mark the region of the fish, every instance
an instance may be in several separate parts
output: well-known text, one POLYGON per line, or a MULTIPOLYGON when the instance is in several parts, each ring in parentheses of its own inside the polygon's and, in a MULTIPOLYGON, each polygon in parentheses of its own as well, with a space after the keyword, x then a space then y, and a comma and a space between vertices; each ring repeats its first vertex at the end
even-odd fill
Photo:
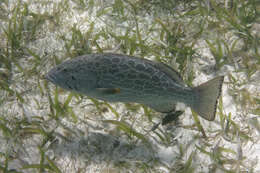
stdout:
POLYGON ((171 67, 163 63, 127 55, 112 53, 94 53, 77 57, 63 62, 52 69, 45 75, 45 78, 52 83, 64 89, 104 101, 112 102, 137 103, 145 105, 158 112, 165 113, 169 113, 175 110, 176 104, 180 102, 189 107, 200 116, 208 121, 212 121, 215 119, 216 109, 218 103, 218 99, 221 94, 221 90, 224 76, 218 76, 196 87, 191 87, 187 86, 178 72, 171 67))

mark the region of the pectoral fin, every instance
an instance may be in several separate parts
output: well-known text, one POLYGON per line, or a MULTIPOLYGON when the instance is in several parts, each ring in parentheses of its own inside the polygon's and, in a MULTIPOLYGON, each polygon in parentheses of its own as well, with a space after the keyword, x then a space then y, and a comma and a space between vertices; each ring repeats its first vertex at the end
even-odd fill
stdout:
POLYGON ((106 95, 110 95, 120 93, 120 88, 96 88, 96 90, 102 94, 106 95))

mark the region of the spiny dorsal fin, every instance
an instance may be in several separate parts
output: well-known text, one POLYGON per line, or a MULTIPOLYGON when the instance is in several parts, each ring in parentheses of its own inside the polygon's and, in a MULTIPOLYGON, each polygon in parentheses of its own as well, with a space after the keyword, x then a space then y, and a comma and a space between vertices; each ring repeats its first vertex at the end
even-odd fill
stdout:
POLYGON ((159 62, 154 62, 155 65, 159 68, 165 73, 174 79, 179 83, 185 85, 181 76, 178 72, 171 67, 163 63, 159 62))

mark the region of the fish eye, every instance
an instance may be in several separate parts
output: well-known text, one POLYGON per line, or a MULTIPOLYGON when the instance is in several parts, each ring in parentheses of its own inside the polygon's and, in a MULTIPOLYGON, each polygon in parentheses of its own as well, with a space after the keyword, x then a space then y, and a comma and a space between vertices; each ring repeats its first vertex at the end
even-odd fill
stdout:
POLYGON ((62 70, 61 69, 61 67, 57 66, 56 69, 58 71, 62 70))

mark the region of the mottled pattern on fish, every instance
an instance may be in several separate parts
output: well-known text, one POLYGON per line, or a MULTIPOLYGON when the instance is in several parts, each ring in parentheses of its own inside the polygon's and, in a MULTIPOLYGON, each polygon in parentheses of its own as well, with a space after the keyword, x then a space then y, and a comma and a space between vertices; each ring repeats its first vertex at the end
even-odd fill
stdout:
MULTIPOLYGON (((63 88, 81 93, 99 99, 114 102, 133 102, 145 104, 160 112, 169 112, 173 110, 176 102, 182 102, 196 110, 196 105, 200 101, 201 91, 195 88, 191 88, 186 86, 177 72, 170 67, 164 64, 130 56, 108 53, 110 54, 91 54, 82 56, 65 62, 52 69, 46 76, 46 78, 55 84, 63 88)), ((223 77, 217 79, 214 85, 218 85, 214 91, 214 95, 210 90, 208 93, 213 94, 214 109, 216 105, 223 79, 223 77)), ((208 115, 200 115, 210 120, 215 117, 215 110, 209 110, 210 119, 208 115)), ((198 113, 202 113, 199 110, 198 113)))

